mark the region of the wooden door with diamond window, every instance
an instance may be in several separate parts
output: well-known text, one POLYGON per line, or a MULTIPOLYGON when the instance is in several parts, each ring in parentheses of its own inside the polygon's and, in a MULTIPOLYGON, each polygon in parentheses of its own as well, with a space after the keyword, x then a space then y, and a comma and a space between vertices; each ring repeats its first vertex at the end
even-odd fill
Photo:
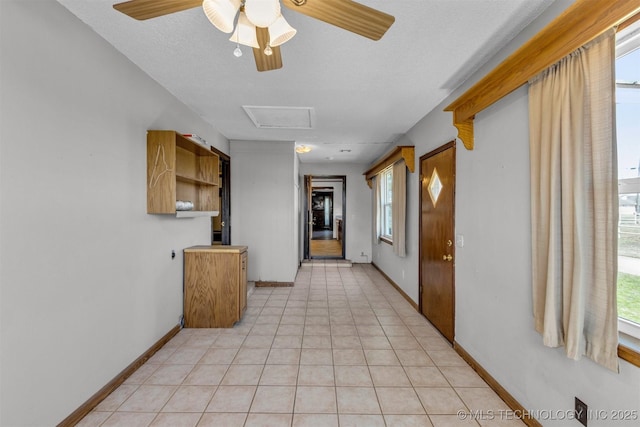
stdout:
POLYGON ((419 158, 421 175, 420 204, 421 208, 419 253, 420 261, 420 310, 427 318, 451 343, 454 339, 455 314, 454 271, 454 210, 455 188, 455 140, 419 158))

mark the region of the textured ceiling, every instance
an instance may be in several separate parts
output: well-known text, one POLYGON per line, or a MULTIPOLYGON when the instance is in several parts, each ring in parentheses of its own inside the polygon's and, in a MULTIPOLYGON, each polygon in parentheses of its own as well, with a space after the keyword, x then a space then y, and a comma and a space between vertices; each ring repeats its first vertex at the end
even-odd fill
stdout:
POLYGON ((256 69, 251 48, 242 47, 244 55, 238 59, 232 54, 235 44, 228 41, 229 36, 212 26, 199 8, 145 21, 136 21, 114 10, 111 6, 119 0, 57 0, 169 91, 211 124, 230 140, 284 140, 312 146, 314 151, 301 155, 301 162, 342 161, 368 164, 389 149, 392 143, 407 131, 554 1, 552 0, 363 0, 359 2, 393 15, 396 21, 380 41, 372 41, 282 7, 282 14, 299 33, 281 47, 284 66, 279 70, 259 73, 256 69), (284 129, 280 127, 257 127, 242 106, 311 108, 313 113, 313 129, 284 129))

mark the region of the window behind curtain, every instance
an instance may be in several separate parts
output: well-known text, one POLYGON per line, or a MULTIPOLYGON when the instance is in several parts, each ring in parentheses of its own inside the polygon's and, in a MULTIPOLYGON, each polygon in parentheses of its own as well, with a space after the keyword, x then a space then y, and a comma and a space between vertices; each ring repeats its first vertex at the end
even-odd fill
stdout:
POLYGON ((392 239, 392 222, 393 178, 392 167, 388 167, 380 173, 381 185, 381 197, 380 204, 382 213, 381 218, 381 237, 390 240, 392 239))
POLYGON ((618 34, 616 54, 616 130, 617 134, 619 199, 618 287, 617 294, 619 322, 619 330, 640 339, 640 22, 618 34))

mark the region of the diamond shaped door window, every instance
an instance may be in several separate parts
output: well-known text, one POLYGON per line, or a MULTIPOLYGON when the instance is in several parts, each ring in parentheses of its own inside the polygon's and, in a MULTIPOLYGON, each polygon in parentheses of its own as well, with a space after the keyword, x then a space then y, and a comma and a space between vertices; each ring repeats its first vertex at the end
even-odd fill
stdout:
POLYGON ((435 208, 443 187, 436 168, 434 168, 430 181, 428 188, 429 194, 434 207, 435 208))

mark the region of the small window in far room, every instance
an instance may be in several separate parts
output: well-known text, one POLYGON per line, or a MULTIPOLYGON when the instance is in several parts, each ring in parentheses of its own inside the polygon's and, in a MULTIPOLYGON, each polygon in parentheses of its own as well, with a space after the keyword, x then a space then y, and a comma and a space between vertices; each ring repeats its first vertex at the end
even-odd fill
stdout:
POLYGON ((618 233, 618 275, 617 292, 619 324, 619 331, 640 339, 640 20, 634 24, 618 33, 616 47, 616 125, 618 157, 619 220, 618 233))
POLYGON ((380 193, 381 201, 380 199, 381 215, 381 238, 390 241, 392 240, 392 217, 393 183, 393 167, 388 167, 380 173, 381 185, 380 193))

